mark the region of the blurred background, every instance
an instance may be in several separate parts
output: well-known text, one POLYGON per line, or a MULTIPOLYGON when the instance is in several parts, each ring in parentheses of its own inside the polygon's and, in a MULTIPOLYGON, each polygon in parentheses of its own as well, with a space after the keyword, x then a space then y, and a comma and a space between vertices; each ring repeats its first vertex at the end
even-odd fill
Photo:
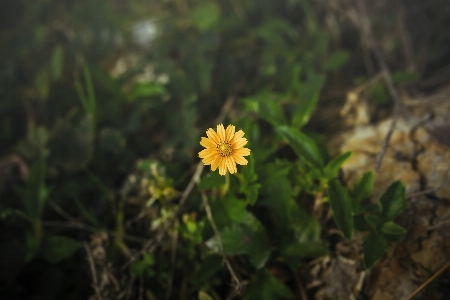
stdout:
POLYGON ((380 53, 402 98, 424 97, 448 85, 450 76, 450 2, 443 0, 399 0, 393 1, 329 0, 0 0, 0 299, 219 299, 236 296, 241 299, 333 299, 317 296, 320 288, 306 271, 310 262, 329 253, 342 238, 324 234, 324 228, 332 227, 323 210, 315 210, 313 202, 323 195, 324 182, 311 174, 309 167, 297 166, 296 157, 276 133, 275 126, 286 124, 302 130, 315 142, 325 162, 340 152, 339 147, 326 148, 335 136, 352 128, 374 124, 391 116, 394 104, 382 75, 376 48, 380 53), (253 156, 248 166, 238 169, 242 175, 220 178, 205 168, 200 185, 188 190, 198 162, 199 142, 207 129, 216 126, 218 118, 226 125, 231 123, 245 131, 253 156), (214 232, 205 213, 204 195, 209 197, 213 215, 223 236, 226 251, 242 285, 234 285, 213 238, 214 232), (234 248, 233 239, 249 239, 251 248, 234 248), (253 228, 251 232, 237 230, 238 223, 253 228), (186 203, 179 201, 188 189, 186 203), (292 198, 297 208, 290 207, 292 198))

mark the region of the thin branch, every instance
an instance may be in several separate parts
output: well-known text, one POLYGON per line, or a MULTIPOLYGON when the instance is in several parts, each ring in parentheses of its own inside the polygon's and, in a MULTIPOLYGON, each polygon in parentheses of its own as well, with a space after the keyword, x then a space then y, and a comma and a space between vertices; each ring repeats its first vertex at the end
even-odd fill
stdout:
POLYGON ((242 288, 245 284, 241 282, 235 273, 227 257, 223 246, 223 242, 221 238, 220 233, 216 225, 209 205, 207 196, 206 196, 205 192, 202 192, 201 195, 204 207, 209 221, 212 227, 216 237, 220 252, 223 257, 225 264, 227 268, 230 273, 235 285, 234 286, 234 291, 226 299, 232 299, 241 292, 242 288))
POLYGON ((389 145, 393 132, 395 129, 397 120, 399 116, 401 105, 401 101, 397 91, 394 86, 392 79, 391 73, 385 61, 383 54, 375 40, 370 22, 367 12, 366 4, 365 0, 357 0, 359 11, 360 20, 359 24, 367 43, 372 50, 383 75, 388 91, 394 102, 394 106, 391 125, 383 142, 381 150, 377 156, 376 165, 376 172, 379 172, 383 159, 389 145))
POLYGON ((300 278, 300 277, 295 270, 292 270, 293 275, 296 283, 296 285, 298 289, 299 294, 301 298, 301 300, 308 300, 308 296, 307 295, 303 284, 300 278))
POLYGON ((97 296, 98 300, 102 300, 102 298, 99 286, 98 287, 98 283, 97 276, 93 259, 91 251, 88 244, 85 242, 83 242, 83 245, 87 254, 87 258, 89 263, 92 277, 93 281, 92 286, 97 296))
POLYGON ((427 286, 440 275, 447 269, 450 267, 450 262, 446 262, 448 263, 446 264, 432 276, 427 280, 411 294, 408 296, 406 300, 411 300, 427 286))
MULTIPOLYGON (((174 213, 173 217, 168 220, 165 225, 155 237, 147 242, 138 253, 131 257, 127 263, 122 267, 122 271, 126 268, 136 259, 142 255, 147 251, 153 252, 154 248, 160 243, 168 231, 171 227, 175 220, 180 214, 185 203, 197 182, 199 182, 201 174, 204 168, 204 164, 200 162, 196 165, 196 169, 191 179, 186 188, 183 192, 180 199, 178 207, 174 213)), ((235 100, 235 96, 230 96, 225 102, 221 110, 221 111, 216 119, 216 123, 222 123, 226 115, 231 108, 235 100)))

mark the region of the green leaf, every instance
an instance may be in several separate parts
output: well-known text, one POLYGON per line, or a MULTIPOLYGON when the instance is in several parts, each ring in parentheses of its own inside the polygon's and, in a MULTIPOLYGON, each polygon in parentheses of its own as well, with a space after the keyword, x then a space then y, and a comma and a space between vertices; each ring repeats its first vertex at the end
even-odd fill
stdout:
MULTIPOLYGON (((238 199, 230 195, 228 195, 222 199, 217 200, 210 203, 211 210, 216 224, 219 229, 229 226, 233 224, 242 222, 245 218, 247 213, 246 208, 247 204, 245 200, 238 199)), ((212 234, 211 227, 204 227, 209 231, 206 232, 212 234)))
POLYGON ((339 170, 344 162, 351 156, 352 152, 348 150, 348 152, 343 153, 332 159, 325 167, 324 171, 326 175, 329 179, 337 177, 339 170))
POLYGON ((364 218, 365 220, 369 225, 372 229, 377 229, 382 223, 381 219, 376 215, 365 215, 364 218))
POLYGON ((351 201, 347 191, 336 179, 329 180, 328 189, 328 195, 330 207, 333 212, 334 219, 338 227, 343 233, 345 237, 349 240, 351 240, 353 231, 353 221, 351 201))
POLYGON ((327 250, 323 243, 319 241, 306 241, 304 242, 295 242, 281 248, 280 251, 281 256, 285 257, 287 261, 291 262, 297 259, 297 260, 308 258, 316 258, 325 255, 327 252, 327 250))
POLYGON ((216 3, 208 2, 204 2, 193 9, 190 14, 190 18, 193 25, 202 31, 209 29, 219 20, 221 12, 219 7, 216 3))
POLYGON ((275 126, 284 125, 286 124, 286 118, 283 111, 281 103, 282 98, 278 95, 273 95, 268 92, 264 91, 257 95, 244 99, 244 103, 246 104, 248 110, 252 111, 258 114, 259 117, 265 120, 275 126))
POLYGON ((35 80, 35 87, 37 88, 39 95, 41 99, 46 99, 49 93, 50 89, 50 79, 49 72, 47 68, 44 68, 36 75, 35 80))
POLYGON ((387 234, 398 235, 404 234, 407 232, 406 229, 401 226, 391 221, 384 223, 381 228, 381 231, 387 234))
POLYGON ((323 161, 319 151, 314 141, 309 137, 297 129, 291 127, 285 126, 280 126, 275 128, 276 132, 282 137, 287 140, 289 144, 300 158, 302 159, 308 164, 321 170, 323 169, 323 161))
POLYGON ((29 216, 34 219, 39 219, 43 213, 44 207, 50 193, 50 189, 45 184, 46 169, 47 171, 45 159, 41 158, 33 164, 30 170, 28 181, 25 187, 16 186, 15 190, 19 195, 24 205, 29 216))
POLYGON ((364 263, 366 269, 370 269, 375 263, 384 253, 388 248, 388 244, 385 237, 383 233, 379 232, 370 232, 369 234, 363 243, 364 263))
POLYGON ((393 74, 392 75, 392 80, 394 83, 401 84, 408 84, 416 82, 419 78, 420 77, 418 73, 414 72, 406 71, 400 71, 393 74))
POLYGON ((129 94, 129 98, 133 100, 135 100, 141 98, 149 98, 153 96, 159 96, 167 94, 165 87, 159 84, 152 82, 148 83, 135 83, 129 94))
POLYGON ((244 192, 246 196, 247 202, 248 203, 253 206, 256 203, 258 196, 259 189, 261 188, 261 184, 257 183, 247 186, 244 190, 244 192))
POLYGON ((314 110, 316 106, 318 99, 320 90, 322 87, 325 80, 324 76, 315 75, 311 76, 307 82, 303 83, 299 91, 299 103, 294 113, 292 120, 292 126, 296 128, 301 128, 309 121, 310 117, 314 110))
POLYGON ((248 225, 243 224, 239 225, 234 225, 227 228, 221 233, 221 237, 225 253, 229 255, 233 255, 248 254, 250 262, 254 267, 258 269, 263 267, 270 256, 273 248, 267 235, 264 228, 252 228, 248 225))
POLYGON ((202 263, 199 268, 195 273, 192 280, 192 283, 196 285, 200 284, 212 276, 221 269, 222 269, 223 257, 222 257, 218 255, 208 255, 202 263))
POLYGON ((81 243, 73 239, 64 236, 54 235, 45 237, 42 243, 40 251, 42 257, 52 264, 58 263, 73 254, 81 245, 81 243))
POLYGON ((256 172, 255 171, 255 160, 254 155, 251 155, 245 158, 248 160, 248 164, 244 167, 241 169, 240 173, 246 184, 249 184, 255 182, 258 178, 258 176, 256 172))
POLYGON ((202 177, 200 182, 198 185, 198 191, 202 191, 210 189, 214 187, 219 187, 225 184, 225 176, 221 176, 217 171, 215 172, 211 172, 202 177))
POLYGON ((57 80, 61 77, 63 69, 64 59, 64 54, 63 50, 61 46, 57 46, 53 51, 51 59, 51 66, 52 78, 53 80, 57 80))
POLYGON ((336 71, 346 64, 350 57, 350 53, 346 51, 338 51, 333 54, 327 59, 325 61, 324 66, 325 70, 336 71))
POLYGON ((255 280, 247 287, 244 295, 244 299, 253 300, 272 300, 276 299, 285 298, 291 299, 294 298, 294 294, 291 291, 283 282, 271 275, 265 268, 257 273, 255 280))
POLYGON ((364 200, 368 199, 372 194, 373 185, 374 179, 374 173, 371 171, 369 171, 365 173, 364 174, 359 181, 354 184, 353 193, 352 192, 354 203, 354 209, 356 208, 357 204, 361 203, 364 200))
POLYGON ((210 295, 203 291, 199 291, 198 298, 200 300, 214 300, 214 298, 210 296, 210 295))
POLYGON ((405 195, 405 189, 401 181, 397 181, 392 183, 381 197, 380 202, 382 206, 381 214, 381 218, 385 221, 391 221, 395 219, 406 206, 405 195))

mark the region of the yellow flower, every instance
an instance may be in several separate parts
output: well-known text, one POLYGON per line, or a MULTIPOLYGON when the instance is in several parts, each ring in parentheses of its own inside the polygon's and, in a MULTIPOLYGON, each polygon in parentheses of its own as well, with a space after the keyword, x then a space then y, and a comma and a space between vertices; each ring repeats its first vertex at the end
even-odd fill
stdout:
POLYGON ((228 169, 231 174, 236 173, 237 171, 236 163, 242 165, 247 165, 248 161, 242 156, 246 156, 250 155, 250 149, 242 147, 247 144, 247 139, 243 137, 245 133, 241 130, 235 132, 235 126, 229 124, 225 131, 223 124, 219 124, 217 127, 217 133, 210 127, 206 132, 208 138, 202 137, 200 144, 206 148, 199 153, 199 156, 205 165, 211 165, 211 170, 214 171, 219 168, 219 175, 225 175, 228 169))

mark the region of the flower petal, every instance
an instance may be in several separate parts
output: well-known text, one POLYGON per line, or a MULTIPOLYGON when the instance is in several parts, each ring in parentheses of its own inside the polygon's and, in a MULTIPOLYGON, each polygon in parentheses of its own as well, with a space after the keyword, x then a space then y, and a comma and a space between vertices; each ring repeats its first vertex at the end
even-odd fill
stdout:
POLYGON ((232 142, 232 147, 233 149, 237 149, 241 148, 248 143, 247 139, 243 138, 242 138, 238 140, 233 143, 232 142))
POLYGON ((233 143, 243 137, 245 133, 241 130, 240 130, 236 132, 235 133, 231 141, 229 142, 232 143, 233 143))
POLYGON ((221 161, 220 160, 219 170, 219 174, 221 175, 225 175, 226 173, 226 161, 223 157, 221 161))
POLYGON ((218 157, 219 155, 218 156, 216 152, 215 154, 211 155, 208 156, 203 159, 204 164, 207 165, 208 165, 214 162, 217 159, 217 155, 218 157))
POLYGON ((218 124, 217 127, 217 134, 218 134, 220 138, 220 142, 224 142, 226 137, 226 134, 223 124, 218 124))
POLYGON ((226 141, 231 141, 235 133, 235 126, 230 124, 230 125, 227 126, 226 131, 226 141))
POLYGON ((244 157, 240 156, 233 155, 233 157, 236 163, 240 165, 247 165, 248 163, 248 162, 244 157))
POLYGON ((214 171, 218 168, 222 159, 223 158, 219 155, 220 156, 217 156, 215 160, 214 160, 212 164, 211 162, 211 170, 214 171))
POLYGON ((235 173, 234 172, 234 169, 231 163, 230 157, 227 157, 225 158, 226 162, 226 166, 230 173, 231 174, 235 173))
POLYGON ((216 147, 216 143, 212 140, 208 138, 202 137, 200 144, 201 145, 206 148, 211 148, 216 147))
POLYGON ((204 158, 209 155, 216 153, 217 153, 215 149, 207 148, 208 149, 204 149, 198 153, 198 154, 200 158, 204 158))
POLYGON ((220 144, 220 138, 216 132, 211 128, 209 128, 206 132, 207 136, 217 144, 220 144))
POLYGON ((241 148, 239 149, 233 150, 233 156, 246 156, 250 155, 250 149, 246 148, 241 148))
POLYGON ((232 172, 230 171, 231 174, 236 173, 237 173, 237 169, 235 160, 233 156, 230 156, 228 157, 231 164, 233 168, 233 171, 232 172))

